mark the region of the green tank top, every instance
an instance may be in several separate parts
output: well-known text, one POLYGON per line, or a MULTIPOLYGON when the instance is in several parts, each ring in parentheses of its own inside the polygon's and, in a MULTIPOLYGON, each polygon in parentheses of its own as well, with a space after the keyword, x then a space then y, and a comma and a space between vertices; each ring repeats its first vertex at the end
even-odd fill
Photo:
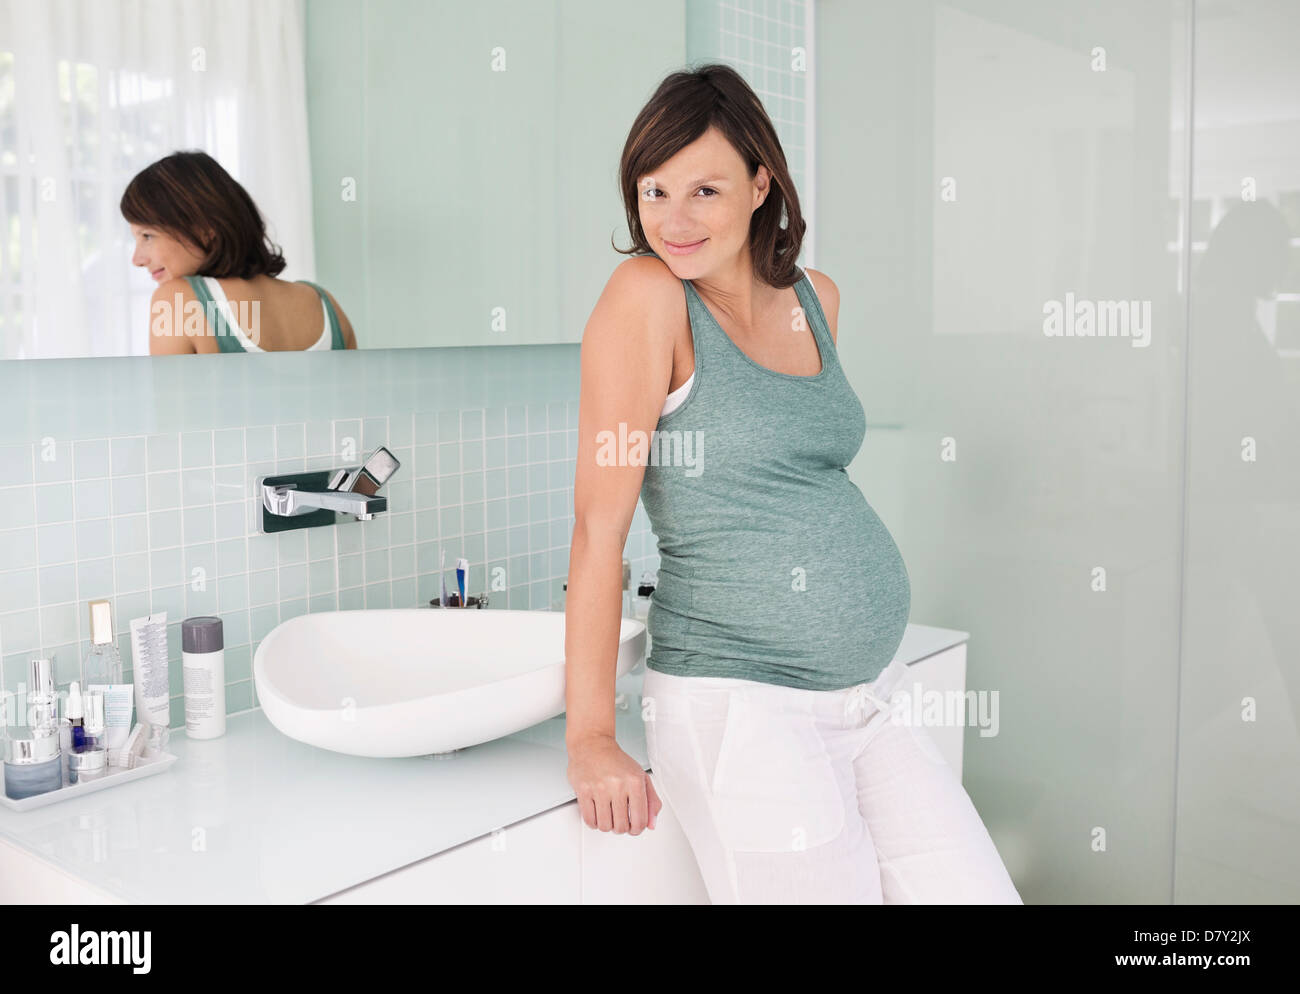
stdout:
POLYGON ((651 643, 647 667, 671 675, 737 678, 810 690, 833 690, 872 680, 890 663, 901 642, 910 611, 910 579, 895 541, 845 470, 865 439, 866 413, 841 368, 826 320, 806 272, 794 287, 823 361, 820 373, 804 376, 781 373, 755 363, 724 332, 690 282, 684 279, 695 359, 694 381, 683 403, 659 419, 647 456, 641 499, 658 541, 660 569, 647 620, 651 643))
MULTIPOLYGON (((249 352, 243 343, 243 338, 226 319, 221 308, 209 290, 203 276, 187 276, 185 278, 203 309, 208 324, 217 342, 220 352, 249 352)), ((343 350, 346 346, 337 314, 323 288, 310 281, 301 280, 296 281, 312 287, 320 298, 328 325, 331 350, 343 350)))

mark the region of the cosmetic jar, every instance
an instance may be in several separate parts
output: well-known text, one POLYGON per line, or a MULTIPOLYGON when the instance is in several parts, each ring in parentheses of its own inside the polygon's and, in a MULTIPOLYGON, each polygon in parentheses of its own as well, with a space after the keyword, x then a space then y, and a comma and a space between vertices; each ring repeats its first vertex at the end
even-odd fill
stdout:
POLYGON ((4 767, 4 785, 6 797, 19 800, 62 788, 62 763, 57 734, 52 730, 44 731, 26 726, 14 726, 5 742, 4 767))
POLYGON ((68 779, 70 786, 85 780, 94 780, 104 775, 106 767, 106 751, 101 748, 93 748, 88 745, 68 753, 68 779))

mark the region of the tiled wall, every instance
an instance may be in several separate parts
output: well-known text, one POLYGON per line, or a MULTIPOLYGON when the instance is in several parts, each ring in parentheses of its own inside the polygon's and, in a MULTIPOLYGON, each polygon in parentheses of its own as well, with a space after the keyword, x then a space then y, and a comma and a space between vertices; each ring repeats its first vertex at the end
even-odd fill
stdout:
MULTIPOLYGON (((333 359, 353 367, 354 378, 326 372, 322 357, 222 356, 164 359, 177 378, 122 398, 149 359, 63 360, 0 365, 13 418, 0 438, 0 640, 6 689, 17 691, 32 656, 51 656, 60 688, 77 678, 88 638, 88 601, 112 599, 118 645, 130 678, 130 619, 167 611, 174 727, 184 724, 179 667, 181 619, 215 613, 224 619, 228 714, 257 706, 251 663, 259 641, 281 621, 309 611, 422 606, 439 593, 439 556, 446 553, 448 588, 454 590, 456 557, 470 560, 470 592, 489 591, 490 608, 546 609, 556 603, 567 574, 577 417, 577 350, 575 346, 358 353, 333 359), (254 485, 260 475, 357 464, 380 443, 389 447, 403 464, 387 486, 390 510, 372 521, 261 535, 254 485), (103 418, 76 412, 78 387, 88 365, 102 373, 103 418), (14 393, 44 398, 20 409, 14 393), (172 409, 181 423, 156 431, 172 409), (301 378, 319 386, 294 397, 301 378), (243 409, 250 424, 226 426, 243 409), (335 375, 352 390, 336 390, 335 375), (59 394, 67 404, 44 403, 59 394)), ((638 577, 655 545, 640 507, 627 547, 638 577)))

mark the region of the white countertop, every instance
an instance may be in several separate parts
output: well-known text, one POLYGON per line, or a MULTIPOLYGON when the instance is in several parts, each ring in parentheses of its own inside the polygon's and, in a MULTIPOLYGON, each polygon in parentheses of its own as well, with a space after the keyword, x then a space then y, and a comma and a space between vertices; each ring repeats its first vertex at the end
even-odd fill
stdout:
MULTIPOLYGON (((21 813, 0 808, 0 837, 110 895, 137 903, 303 903, 315 901, 574 800, 568 781, 563 716, 444 758, 376 759, 342 755, 299 743, 274 729, 260 709, 229 717, 226 736, 212 740, 188 740, 183 730, 174 730, 169 750, 180 757, 168 772, 21 813)), ((639 703, 643 672, 625 675, 618 683, 630 706, 617 714, 616 733, 620 746, 648 769, 639 703)), ((967 640, 968 633, 910 624, 897 654, 910 664, 967 640)))

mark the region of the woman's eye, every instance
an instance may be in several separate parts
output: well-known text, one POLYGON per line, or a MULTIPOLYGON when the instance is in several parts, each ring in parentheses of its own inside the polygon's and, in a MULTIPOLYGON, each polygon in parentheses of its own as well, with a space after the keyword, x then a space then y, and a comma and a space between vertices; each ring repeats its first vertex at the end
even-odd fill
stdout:
MULTIPOLYGON (((645 198, 651 200, 660 198, 655 195, 663 192, 656 188, 648 188, 644 193, 645 198)), ((715 188, 703 187, 698 191, 702 193, 707 191, 709 195, 704 199, 711 199, 719 194, 715 188)))

